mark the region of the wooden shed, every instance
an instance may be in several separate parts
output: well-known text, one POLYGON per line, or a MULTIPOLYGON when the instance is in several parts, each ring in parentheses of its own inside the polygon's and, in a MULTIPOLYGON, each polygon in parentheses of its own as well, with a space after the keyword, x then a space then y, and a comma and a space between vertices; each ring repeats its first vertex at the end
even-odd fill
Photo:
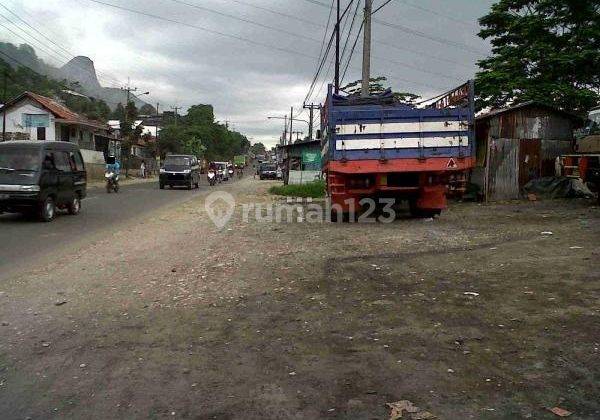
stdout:
POLYGON ((506 108, 495 110, 476 117, 477 164, 472 177, 472 182, 481 186, 487 201, 514 199, 520 198, 522 187, 532 179, 544 176, 553 176, 556 156, 573 151, 573 130, 581 125, 582 119, 576 116, 544 104, 533 102, 527 102, 506 108))

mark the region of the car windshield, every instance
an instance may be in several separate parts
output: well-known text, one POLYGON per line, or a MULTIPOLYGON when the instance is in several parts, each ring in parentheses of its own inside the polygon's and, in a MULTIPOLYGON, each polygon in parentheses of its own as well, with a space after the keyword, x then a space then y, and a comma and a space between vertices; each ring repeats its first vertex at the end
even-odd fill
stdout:
POLYGON ((275 165, 263 165, 262 170, 265 171, 275 171, 276 169, 275 165))
POLYGON ((186 157, 176 156, 170 156, 172 157, 167 157, 165 161, 165 165, 174 166, 189 166, 190 164, 190 158, 186 157))
POLYGON ((39 155, 38 150, 31 149, 15 148, 11 147, 11 148, 6 147, 4 148, 0 148, 0 170, 29 171, 39 171, 39 155))

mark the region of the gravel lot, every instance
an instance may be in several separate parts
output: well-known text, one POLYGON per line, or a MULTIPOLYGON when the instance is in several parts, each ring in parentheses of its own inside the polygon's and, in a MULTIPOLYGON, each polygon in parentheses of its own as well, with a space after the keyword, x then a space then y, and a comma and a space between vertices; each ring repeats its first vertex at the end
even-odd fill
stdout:
POLYGON ((203 206, 208 191, 180 205, 149 213, 116 229, 93 234, 85 246, 43 257, 51 265, 34 264, 17 275, 0 275, 0 411, 6 419, 43 418, 390 418, 387 404, 405 399, 440 418, 556 418, 547 408, 560 407, 573 413, 571 418, 600 419, 600 210, 590 201, 545 201, 493 204, 453 203, 448 211, 434 220, 412 219, 403 213, 393 224, 275 223, 244 222, 243 204, 277 202, 265 192, 272 183, 248 178, 222 188, 236 196, 237 207, 231 222, 220 231, 212 224, 203 206))

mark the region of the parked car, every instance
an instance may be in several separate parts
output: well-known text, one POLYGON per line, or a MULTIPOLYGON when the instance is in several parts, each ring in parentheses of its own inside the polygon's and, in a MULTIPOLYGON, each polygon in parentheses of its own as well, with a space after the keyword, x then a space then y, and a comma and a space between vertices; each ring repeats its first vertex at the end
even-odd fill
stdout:
POLYGON ((81 200, 86 197, 87 177, 85 165, 79 149, 75 144, 67 142, 35 141, 9 141, 0 143, 0 212, 16 212, 37 215, 42 221, 49 222, 55 218, 57 208, 68 210, 69 214, 76 215, 81 211, 81 200))
POLYGON ((266 179, 276 179, 277 177, 277 169, 275 164, 269 163, 264 163, 260 165, 259 170, 259 177, 261 180, 266 179))
POLYGON ((185 186, 190 189, 199 187, 200 177, 200 168, 198 160, 194 155, 167 155, 163 164, 160 169, 159 180, 159 185, 160 189, 164 189, 167 184, 169 187, 180 186, 185 186))

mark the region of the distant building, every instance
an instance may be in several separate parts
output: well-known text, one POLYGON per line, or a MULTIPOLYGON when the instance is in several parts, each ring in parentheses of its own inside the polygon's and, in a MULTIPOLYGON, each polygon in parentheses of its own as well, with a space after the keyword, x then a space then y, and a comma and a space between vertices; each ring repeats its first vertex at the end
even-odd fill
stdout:
MULTIPOLYGON (((153 125, 149 125, 144 122, 148 120, 135 120, 131 125, 132 129, 134 129, 141 126, 141 137, 136 144, 132 146, 131 155, 143 159, 149 159, 154 158, 151 149, 152 142, 156 142, 160 131, 160 127, 153 125)), ((109 120, 108 124, 117 136, 121 138, 121 124, 119 120, 109 120)))
POLYGON ((285 145, 281 145, 277 146, 278 163, 282 166, 284 184, 302 184, 314 181, 321 178, 321 148, 319 139, 318 140, 306 141, 285 145))
POLYGON ((553 176, 555 159, 559 155, 571 152, 573 147, 573 130, 582 124, 582 120, 578 117, 550 106, 535 102, 528 102, 505 108, 491 111, 476 117, 477 165, 473 172, 471 181, 481 187, 486 200, 504 200, 520 198, 522 187, 531 180, 543 176, 553 176))

